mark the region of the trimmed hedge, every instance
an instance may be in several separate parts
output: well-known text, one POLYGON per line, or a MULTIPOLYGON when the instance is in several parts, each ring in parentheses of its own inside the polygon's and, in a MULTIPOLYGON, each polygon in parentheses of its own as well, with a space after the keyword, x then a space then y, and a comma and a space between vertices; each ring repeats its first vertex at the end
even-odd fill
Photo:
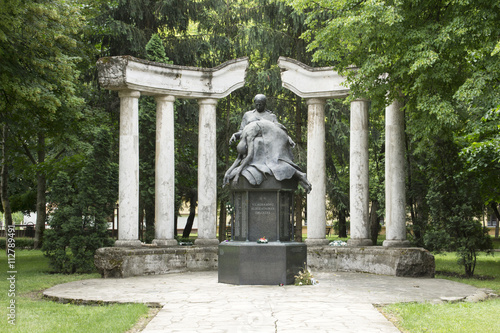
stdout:
MULTIPOLYGON (((21 237, 16 237, 15 240, 15 248, 18 249, 33 249, 34 245, 34 240, 33 238, 21 237)), ((4 237, 0 237, 0 246, 1 250, 6 248, 6 238, 4 237)))

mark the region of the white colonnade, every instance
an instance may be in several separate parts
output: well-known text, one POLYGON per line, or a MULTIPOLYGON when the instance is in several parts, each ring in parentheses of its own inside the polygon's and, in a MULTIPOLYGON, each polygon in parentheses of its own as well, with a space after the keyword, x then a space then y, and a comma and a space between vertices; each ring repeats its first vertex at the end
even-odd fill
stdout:
POLYGON ((382 245, 389 247, 406 247, 410 245, 410 242, 406 240, 406 213, 405 209, 406 205, 405 178, 405 162, 404 115, 400 108, 400 103, 396 100, 385 109, 385 129, 386 133, 385 148, 385 177, 386 223, 386 239, 382 245))
MULTIPOLYGON (((120 227, 116 246, 137 247, 141 245, 138 235, 139 200, 139 185, 138 102, 141 95, 154 95, 157 103, 155 238, 153 243, 159 246, 170 246, 178 244, 174 239, 175 166, 174 161, 174 103, 176 98, 186 98, 197 99, 199 103, 198 210, 199 231, 196 245, 218 245, 216 234, 217 193, 216 170, 216 102, 244 85, 245 72, 248 66, 248 58, 232 60, 212 69, 206 69, 154 63, 126 56, 99 59, 98 63, 99 81, 104 88, 119 91, 120 103, 119 217, 120 227)), ((349 94, 349 89, 343 86, 344 78, 330 68, 312 68, 292 59, 281 57, 278 62, 281 69, 283 86, 308 101, 308 161, 307 176, 313 186, 311 193, 307 195, 308 215, 308 245, 328 245, 325 233, 326 223, 325 125, 324 110, 327 98, 346 98, 349 94)), ((369 100, 358 99, 351 102, 350 177, 350 201, 351 233, 350 246, 365 246, 373 244, 370 239, 368 181, 368 120, 369 100)), ((397 101, 386 108, 386 239, 384 246, 409 246, 406 237, 405 212, 404 141, 403 116, 397 101)))
POLYGON ((119 91, 120 103, 119 189, 119 216, 120 226, 116 247, 141 247, 139 239, 139 167, 138 102, 141 95, 154 95, 157 105, 155 203, 155 238, 152 243, 162 247, 176 245, 174 226, 175 207, 174 104, 176 98, 197 99, 200 107, 199 119, 198 194, 198 211, 199 235, 196 243, 200 245, 218 244, 216 233, 217 184, 216 175, 216 102, 244 85, 245 73, 248 66, 248 58, 232 60, 212 69, 197 68, 155 63, 126 56, 120 56, 100 59, 97 63, 101 87, 119 91))
MULTIPOLYGON (((349 89, 343 86, 345 79, 335 72, 332 67, 312 68, 292 59, 280 57, 278 64, 281 69, 282 85, 306 100, 308 107, 308 142, 307 175, 312 184, 312 190, 307 198, 308 220, 308 237, 305 242, 309 245, 323 245, 328 243, 325 232, 326 226, 326 199, 325 146, 324 109, 327 98, 345 98, 350 94, 349 89)), ((350 135, 350 238, 348 246, 368 246, 373 244, 370 238, 369 209, 368 118, 369 100, 357 99, 351 102, 350 135)), ((387 238, 383 246, 403 247, 410 245, 406 239, 404 169, 404 133, 402 113, 398 103, 394 102, 386 110, 386 228, 387 238)))

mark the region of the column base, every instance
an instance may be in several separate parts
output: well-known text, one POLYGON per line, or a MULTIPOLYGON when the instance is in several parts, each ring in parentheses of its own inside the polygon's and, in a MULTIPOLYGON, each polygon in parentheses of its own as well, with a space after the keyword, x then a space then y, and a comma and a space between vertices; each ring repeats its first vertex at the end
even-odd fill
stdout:
POLYGON ((320 246, 329 244, 330 241, 328 239, 324 239, 320 238, 320 239, 311 238, 307 238, 304 242, 307 246, 320 246))
POLYGON ((365 238, 352 238, 348 240, 347 241, 347 245, 350 246, 356 247, 369 246, 373 246, 373 243, 371 239, 365 238))
POLYGON ((133 248, 141 247, 142 245, 141 241, 137 239, 127 239, 123 240, 116 240, 114 246, 117 247, 135 247, 133 248))
POLYGON ((173 239, 154 239, 152 242, 153 245, 160 247, 166 247, 177 246, 178 244, 177 240, 173 239))
POLYGON ((197 238, 194 242, 195 245, 207 246, 212 245, 218 245, 220 244, 219 240, 215 238, 213 239, 203 239, 197 238))
POLYGON ((383 246, 386 247, 411 247, 411 245, 409 241, 407 240, 386 240, 383 242, 383 246))

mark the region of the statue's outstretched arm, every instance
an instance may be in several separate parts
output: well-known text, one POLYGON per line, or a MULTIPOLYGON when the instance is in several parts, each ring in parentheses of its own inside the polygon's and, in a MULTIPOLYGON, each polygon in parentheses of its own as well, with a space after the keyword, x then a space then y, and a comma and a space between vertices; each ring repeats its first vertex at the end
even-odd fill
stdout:
POLYGON ((235 142, 241 138, 242 131, 241 131, 234 133, 231 137, 229 141, 229 144, 233 144, 231 143, 235 142))

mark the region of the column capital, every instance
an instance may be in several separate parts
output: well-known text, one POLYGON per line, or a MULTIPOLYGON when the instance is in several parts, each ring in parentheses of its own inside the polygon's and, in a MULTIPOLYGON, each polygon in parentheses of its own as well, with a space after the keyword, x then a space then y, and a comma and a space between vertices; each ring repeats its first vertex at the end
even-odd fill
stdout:
POLYGON ((120 90, 118 95, 119 95, 120 98, 128 97, 139 98, 141 94, 139 91, 131 90, 120 90))
POLYGON ((306 101, 307 105, 312 105, 316 104, 325 105, 326 103, 326 99, 324 98, 308 98, 306 101))
POLYGON ((155 98, 156 101, 159 102, 174 102, 176 98, 172 95, 156 95, 155 98))
POLYGON ((202 98, 198 99, 198 104, 201 105, 216 105, 218 103, 218 99, 210 98, 202 98))

